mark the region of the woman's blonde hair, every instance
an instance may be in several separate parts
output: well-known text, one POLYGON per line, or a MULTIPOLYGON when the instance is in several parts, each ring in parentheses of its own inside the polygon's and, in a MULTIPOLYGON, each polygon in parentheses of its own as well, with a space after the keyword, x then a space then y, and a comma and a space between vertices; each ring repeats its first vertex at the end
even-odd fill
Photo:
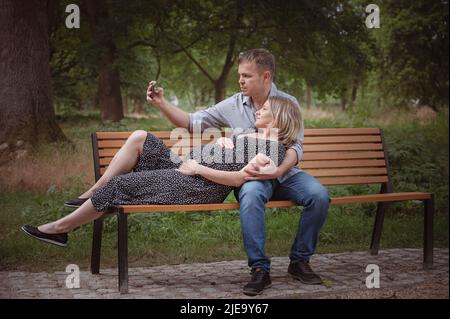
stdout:
POLYGON ((274 97, 269 97, 269 101, 272 114, 274 118, 273 127, 278 128, 278 138, 280 142, 288 147, 294 144, 298 143, 298 136, 302 127, 303 120, 299 105, 290 99, 285 97, 276 96, 274 97))

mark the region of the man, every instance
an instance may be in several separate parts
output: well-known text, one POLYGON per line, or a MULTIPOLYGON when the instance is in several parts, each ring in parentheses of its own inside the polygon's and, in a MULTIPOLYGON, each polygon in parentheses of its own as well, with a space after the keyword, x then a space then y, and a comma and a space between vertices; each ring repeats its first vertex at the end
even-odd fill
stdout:
MULTIPOLYGON (((246 171, 248 181, 235 191, 235 195, 240 204, 240 216, 244 245, 248 258, 248 263, 252 274, 250 282, 244 286, 243 293, 249 295, 256 295, 271 286, 270 271, 270 260, 265 253, 266 232, 265 227, 265 203, 271 199, 280 200, 290 200, 304 207, 295 238, 290 253, 290 264, 287 272, 296 279, 306 284, 322 284, 321 278, 310 268, 309 261, 315 250, 319 232, 326 218, 329 205, 329 198, 327 190, 313 177, 298 168, 297 163, 301 160, 303 151, 302 146, 304 134, 303 126, 299 136, 299 143, 288 149, 284 160, 273 174, 261 174, 257 171, 251 170, 246 171)), ((147 100, 159 108, 175 125, 192 130, 199 123, 202 131, 209 127, 226 127, 247 129, 254 128, 255 112, 261 108, 269 96, 282 96, 287 97, 298 103, 295 98, 277 89, 272 82, 275 71, 275 61, 273 55, 265 49, 253 49, 240 54, 238 62, 239 84, 242 91, 207 109, 193 113, 187 113, 171 104, 164 98, 163 89, 159 88, 152 92, 155 82, 151 82, 147 92, 147 100)))

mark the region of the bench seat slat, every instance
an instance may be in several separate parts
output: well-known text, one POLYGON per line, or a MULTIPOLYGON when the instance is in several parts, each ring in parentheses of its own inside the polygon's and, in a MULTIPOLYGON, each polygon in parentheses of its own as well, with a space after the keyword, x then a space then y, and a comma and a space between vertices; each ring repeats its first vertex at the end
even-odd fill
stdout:
MULTIPOLYGON (((300 165, 301 169, 322 168, 329 168, 364 167, 372 167, 376 166, 381 167, 387 166, 384 160, 350 160, 348 161, 302 161, 300 165)), ((100 160, 100 164, 102 167, 108 165, 111 161, 113 157, 101 157, 100 160)))
POLYGON ((98 150, 100 159, 101 158, 104 157, 112 157, 120 150, 116 148, 111 148, 109 149, 100 149, 98 150))
MULTIPOLYGON (((346 159, 369 158, 375 159, 373 158, 384 158, 384 153, 381 151, 357 151, 327 152, 328 151, 315 152, 307 150, 304 150, 302 160, 323 160, 346 159)), ((99 149, 99 157, 107 157, 114 156, 119 149, 117 148, 109 148, 107 149, 99 149)))
MULTIPOLYGON (((185 147, 189 147, 195 145, 195 146, 199 145, 200 141, 199 139, 195 141, 196 145, 192 140, 193 139, 185 140, 175 140, 166 139, 168 140, 163 140, 164 144, 169 147, 173 146, 177 143, 177 146, 185 147)), ((119 148, 123 146, 127 140, 123 139, 125 140, 104 140, 98 141, 98 146, 100 149, 115 148, 119 148)), ((206 139, 202 139, 201 142, 202 145, 210 143, 213 140, 206 139)))
MULTIPOLYGON (((361 147, 369 145, 379 145, 380 140, 381 140, 379 136, 372 136, 368 137, 359 137, 343 138, 329 137, 325 138, 321 137, 315 138, 313 137, 305 139, 304 146, 305 150, 309 150, 311 151, 316 150, 317 146, 321 150, 359 149, 374 149, 375 148, 361 148, 361 147), (346 145, 355 145, 360 147, 358 148, 345 148, 346 145), (368 142, 373 142, 377 144, 366 143, 368 142)), ((109 148, 121 148, 125 143, 127 139, 105 139, 98 141, 98 146, 100 149, 109 148)), ((169 147, 175 145, 188 147, 194 145, 194 141, 191 139, 187 140, 177 139, 166 139, 162 141, 169 147)), ((214 141, 214 139, 201 139, 201 145, 207 144, 214 141)), ((199 145, 200 141, 195 139, 195 145, 199 145)))
MULTIPOLYGON (((350 143, 373 142, 381 142, 381 135, 344 135, 340 136, 318 136, 320 137, 307 136, 303 144, 315 144, 350 143)), ((112 144, 108 143, 114 141, 124 143, 129 137, 122 133, 122 136, 118 135, 114 138, 103 134, 104 138, 98 138, 99 147, 106 147, 112 144)), ((170 137, 164 138, 159 137, 166 143, 168 142, 172 144, 176 141, 181 140, 182 136, 175 135, 172 139, 170 137)), ((212 141, 219 136, 211 136, 205 135, 203 136, 199 136, 202 140, 207 141, 212 141)))
POLYGON ((386 175, 387 173, 386 168, 355 168, 349 169, 345 168, 343 169, 339 168, 337 169, 305 169, 306 172, 316 177, 327 177, 350 176, 357 176, 378 175, 386 175))
POLYGON ((304 132, 305 136, 322 136, 343 135, 379 135, 381 131, 380 130, 379 128, 319 128, 315 129, 305 129, 304 132))
MULTIPOLYGON (((96 132, 97 137, 98 141, 103 140, 124 139, 125 140, 130 136, 132 132, 129 131, 125 132, 96 132)), ((152 134, 161 139, 170 138, 171 131, 151 131, 152 134)))
POLYGON ((411 200, 425 200, 431 198, 431 193, 425 192, 401 192, 397 193, 393 193, 375 194, 363 195, 347 196, 332 198, 331 204, 336 204, 334 205, 343 204, 356 203, 379 202, 391 202, 411 200))
POLYGON ((369 176, 367 177, 320 177, 316 178, 321 182, 321 184, 326 186, 339 185, 363 184, 377 184, 384 183, 388 182, 388 177, 386 176, 369 176))
POLYGON ((378 158, 380 159, 384 158, 384 151, 370 151, 366 152, 362 151, 362 152, 357 151, 357 152, 352 151, 342 152, 312 152, 304 151, 302 158, 302 161, 315 160, 328 160, 351 159, 374 159, 378 158))
MULTIPOLYGON (((387 176, 366 176, 361 177, 355 169, 354 172, 342 172, 341 174, 337 173, 330 173, 320 172, 323 170, 317 170, 318 173, 305 170, 305 171, 318 178, 321 183, 325 185, 337 185, 360 184, 368 183, 370 184, 387 182, 387 176), (347 177, 349 176, 359 176, 357 177, 347 177)), ((100 168, 100 174, 103 175, 107 168, 104 166, 100 168)), ((384 174, 383 173, 374 172, 371 175, 377 175, 384 174)), ((370 175, 367 173, 366 175, 370 175)))
POLYGON ((307 136, 304 141, 304 145, 313 144, 334 144, 350 143, 373 142, 381 142, 381 135, 358 135, 354 136, 350 135, 348 136, 323 136, 317 137, 307 136))
POLYGON ((342 161, 301 161, 299 166, 303 169, 326 168, 342 168, 365 167, 385 167, 386 165, 385 160, 346 160, 342 161))
MULTIPOLYGON (((304 129, 304 136, 322 136, 345 135, 380 135, 380 128, 332 128, 326 129, 320 128, 318 129, 304 129)), ((129 137, 132 132, 96 132, 98 140, 107 139, 125 139, 129 137)), ((172 131, 151 131, 151 133, 158 137, 163 139, 170 138, 172 131)))
MULTIPOLYGON (((201 211, 222 210, 239 210, 239 203, 218 203, 216 204, 206 204, 184 205, 121 205, 125 213, 161 212, 201 211)), ((392 202, 408 200, 423 200, 431 198, 431 194, 424 192, 405 192, 401 193, 373 194, 366 195, 348 196, 333 198, 331 198, 331 204, 334 205, 356 203, 379 202, 392 202)), ((292 207, 297 206, 293 201, 269 201, 266 205, 267 208, 286 207, 292 207)))
POLYGON ((303 150, 306 152, 322 152, 337 151, 360 150, 382 150, 383 148, 381 143, 352 143, 350 144, 316 144, 312 145, 308 144, 303 145, 303 150))

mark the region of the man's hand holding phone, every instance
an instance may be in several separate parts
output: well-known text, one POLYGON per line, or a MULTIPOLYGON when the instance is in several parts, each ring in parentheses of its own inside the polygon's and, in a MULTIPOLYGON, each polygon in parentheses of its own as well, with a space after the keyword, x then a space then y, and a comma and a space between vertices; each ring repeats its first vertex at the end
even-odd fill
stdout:
POLYGON ((156 81, 150 81, 149 84, 147 91, 147 101, 157 106, 160 106, 161 103, 164 95, 163 89, 159 87, 158 89, 156 86, 156 81))

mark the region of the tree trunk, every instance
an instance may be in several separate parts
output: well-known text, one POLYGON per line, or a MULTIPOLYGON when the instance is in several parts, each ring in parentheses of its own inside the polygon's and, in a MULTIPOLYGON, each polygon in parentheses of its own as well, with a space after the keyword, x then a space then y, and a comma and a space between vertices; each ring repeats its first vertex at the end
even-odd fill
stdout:
POLYGON ((110 19, 107 4, 104 0, 94 1, 85 0, 84 4, 88 12, 92 36, 100 51, 98 63, 99 67, 98 76, 98 90, 97 95, 102 121, 106 120, 119 121, 124 117, 123 112, 123 108, 120 85, 120 73, 115 64, 116 58, 116 47, 113 41, 111 31, 104 28, 110 24, 106 22, 110 19))
POLYGON ((53 142, 63 140, 67 140, 56 121, 51 92, 51 85, 49 59, 48 14, 49 1, 9 0, 0 0, 0 41, 1 45, 0 54, 1 58, 0 69, 0 142, 2 153, 13 152, 19 147, 33 146, 43 142, 53 142))
MULTIPOLYGON (((224 100, 225 96, 226 88, 226 84, 228 77, 236 58, 234 53, 235 51, 237 39, 237 34, 233 32, 230 36, 230 39, 228 43, 228 48, 227 53, 222 71, 218 79, 214 82, 215 88, 215 102, 218 103, 223 100, 224 100)), ((239 22, 242 15, 238 13, 236 22, 239 22)))
POLYGON ((341 107, 342 111, 346 111, 348 101, 347 94, 347 89, 345 88, 346 89, 342 89, 341 94, 341 107))
POLYGON ((358 87, 358 83, 357 81, 353 81, 352 84, 351 96, 350 107, 354 107, 353 106, 356 100, 357 96, 358 87))
POLYGON ((312 102, 312 85, 308 82, 306 82, 306 108, 309 109, 311 108, 312 102))
POLYGON ((225 99, 226 85, 226 78, 218 80, 215 83, 215 103, 218 103, 224 100, 225 99))
POLYGON ((129 114, 130 112, 130 108, 129 97, 127 93, 127 91, 124 96, 122 101, 123 105, 123 111, 125 115, 129 114))
POLYGON ((110 65, 105 65, 99 70, 98 81, 98 101, 100 109, 102 121, 106 120, 119 121, 124 117, 122 100, 120 88, 120 82, 119 71, 113 67, 111 70, 110 65))
POLYGON ((351 99, 352 105, 356 100, 358 87, 355 83, 352 88, 352 95, 351 99))

